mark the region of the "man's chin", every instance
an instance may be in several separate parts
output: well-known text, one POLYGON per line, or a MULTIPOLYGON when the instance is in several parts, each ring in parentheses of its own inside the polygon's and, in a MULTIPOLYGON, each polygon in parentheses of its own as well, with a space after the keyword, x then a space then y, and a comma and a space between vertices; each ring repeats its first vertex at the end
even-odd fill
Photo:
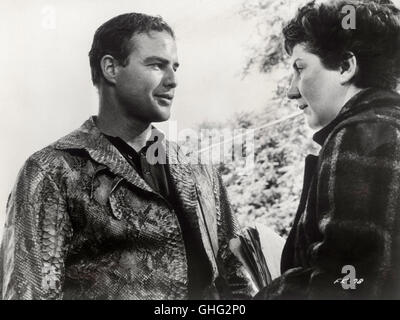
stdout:
POLYGON ((158 123, 168 121, 170 117, 167 118, 157 119, 156 119, 151 122, 155 123, 158 123))
POLYGON ((154 118, 152 122, 163 122, 169 120, 170 116, 171 115, 169 110, 165 110, 164 112, 161 112, 157 114, 154 118))

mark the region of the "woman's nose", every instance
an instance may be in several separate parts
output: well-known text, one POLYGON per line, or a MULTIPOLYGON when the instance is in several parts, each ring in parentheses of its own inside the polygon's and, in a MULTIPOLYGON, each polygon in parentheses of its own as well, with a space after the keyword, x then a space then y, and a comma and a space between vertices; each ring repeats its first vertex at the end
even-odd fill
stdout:
POLYGON ((291 84, 287 92, 287 97, 290 99, 297 99, 301 98, 301 95, 298 89, 297 84, 297 82, 294 78, 291 82, 291 84))

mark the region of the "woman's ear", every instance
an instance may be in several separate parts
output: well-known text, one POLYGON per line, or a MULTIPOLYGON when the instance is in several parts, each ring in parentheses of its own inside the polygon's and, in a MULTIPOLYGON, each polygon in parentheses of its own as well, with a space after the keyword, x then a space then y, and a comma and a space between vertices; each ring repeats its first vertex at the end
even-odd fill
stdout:
POLYGON ((115 58, 110 55, 107 55, 103 56, 100 62, 102 73, 105 79, 110 83, 116 84, 116 78, 118 71, 118 62, 115 58))
POLYGON ((341 81, 339 82, 343 85, 349 83, 354 77, 357 73, 359 68, 358 66, 358 62, 356 56, 351 52, 347 52, 349 53, 346 53, 345 57, 340 67, 340 71, 341 75, 340 74, 341 81))

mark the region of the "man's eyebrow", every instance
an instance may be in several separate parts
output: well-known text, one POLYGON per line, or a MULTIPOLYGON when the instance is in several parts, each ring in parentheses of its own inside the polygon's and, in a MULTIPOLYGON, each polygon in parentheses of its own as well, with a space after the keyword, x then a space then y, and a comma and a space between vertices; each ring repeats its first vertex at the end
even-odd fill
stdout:
MULTIPOLYGON (((157 56, 152 56, 145 58, 144 62, 155 61, 159 61, 164 64, 169 64, 170 62, 170 61, 161 57, 157 56)), ((175 68, 179 67, 179 63, 177 62, 176 62, 173 64, 175 68)))

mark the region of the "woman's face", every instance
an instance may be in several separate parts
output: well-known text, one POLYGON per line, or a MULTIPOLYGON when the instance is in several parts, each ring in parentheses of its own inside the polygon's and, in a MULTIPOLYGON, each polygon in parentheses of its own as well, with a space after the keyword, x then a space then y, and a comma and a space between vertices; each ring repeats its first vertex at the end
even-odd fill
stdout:
POLYGON ((318 56, 309 52, 304 45, 299 44, 294 47, 292 57, 292 64, 294 71, 293 79, 288 94, 289 99, 297 99, 299 104, 299 108, 304 111, 309 126, 313 129, 319 129, 330 123, 338 114, 343 106, 344 98, 346 94, 346 88, 341 83, 341 74, 340 69, 336 70, 329 70, 323 66, 322 62, 318 56))

